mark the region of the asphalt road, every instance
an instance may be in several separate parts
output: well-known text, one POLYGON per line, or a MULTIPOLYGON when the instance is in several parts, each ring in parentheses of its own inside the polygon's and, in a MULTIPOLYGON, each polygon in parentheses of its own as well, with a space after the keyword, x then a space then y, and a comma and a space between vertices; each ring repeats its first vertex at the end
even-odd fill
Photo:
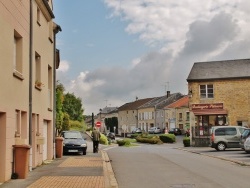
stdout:
MULTIPOLYGON (((119 187, 120 188, 166 188, 222 188, 250 188, 250 167, 233 163, 229 161, 223 160, 213 157, 208 156, 176 149, 181 146, 180 141, 176 144, 170 144, 156 145, 142 144, 136 147, 116 147, 107 149, 107 152, 110 158, 111 162, 119 187)), ((207 148, 212 153, 222 155, 223 153, 215 152, 213 149, 207 148)), ((206 148, 201 151, 206 152, 206 148)))

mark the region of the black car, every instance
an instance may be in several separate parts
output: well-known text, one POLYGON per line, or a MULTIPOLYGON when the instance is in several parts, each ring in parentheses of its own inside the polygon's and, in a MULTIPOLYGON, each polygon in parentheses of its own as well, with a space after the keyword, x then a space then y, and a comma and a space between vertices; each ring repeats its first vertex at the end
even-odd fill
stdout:
POLYGON ((182 133, 181 129, 177 128, 169 128, 171 129, 167 132, 170 134, 178 135, 182 135, 182 133))
POLYGON ((62 134, 63 139, 64 137, 63 146, 63 154, 70 153, 83 153, 81 154, 86 155, 87 147, 87 143, 80 132, 78 131, 63 131, 62 134))
POLYGON ((115 140, 115 133, 111 132, 109 132, 108 134, 107 132, 107 137, 112 140, 115 140))

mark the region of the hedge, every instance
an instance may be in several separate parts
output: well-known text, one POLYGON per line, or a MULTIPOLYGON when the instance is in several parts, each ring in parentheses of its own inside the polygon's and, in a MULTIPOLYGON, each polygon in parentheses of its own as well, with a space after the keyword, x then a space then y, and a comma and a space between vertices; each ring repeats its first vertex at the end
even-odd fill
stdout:
POLYGON ((185 147, 189 147, 190 145, 190 137, 184 137, 183 139, 183 143, 185 147))
POLYGON ((176 142, 176 138, 174 134, 163 134, 159 136, 160 140, 164 143, 172 143, 176 142))

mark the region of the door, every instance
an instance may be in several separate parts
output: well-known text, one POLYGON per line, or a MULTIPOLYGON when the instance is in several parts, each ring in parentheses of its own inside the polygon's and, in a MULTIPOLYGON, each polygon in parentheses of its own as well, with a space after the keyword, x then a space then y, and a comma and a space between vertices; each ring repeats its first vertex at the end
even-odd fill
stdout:
POLYGON ((43 160, 47 160, 47 140, 48 126, 48 122, 46 121, 44 121, 43 128, 43 135, 44 139, 43 150, 43 160))
POLYGON ((228 147, 234 148, 235 147, 239 147, 240 138, 240 134, 238 134, 237 129, 233 127, 227 127, 225 130, 225 135, 226 139, 228 142, 228 147))

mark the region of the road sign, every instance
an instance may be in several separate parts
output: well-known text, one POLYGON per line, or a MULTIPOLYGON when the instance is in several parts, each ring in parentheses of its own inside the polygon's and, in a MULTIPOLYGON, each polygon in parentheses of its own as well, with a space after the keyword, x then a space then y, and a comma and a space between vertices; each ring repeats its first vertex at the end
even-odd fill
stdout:
POLYGON ((96 127, 101 127, 101 122, 97 121, 99 122, 96 122, 96 127))

